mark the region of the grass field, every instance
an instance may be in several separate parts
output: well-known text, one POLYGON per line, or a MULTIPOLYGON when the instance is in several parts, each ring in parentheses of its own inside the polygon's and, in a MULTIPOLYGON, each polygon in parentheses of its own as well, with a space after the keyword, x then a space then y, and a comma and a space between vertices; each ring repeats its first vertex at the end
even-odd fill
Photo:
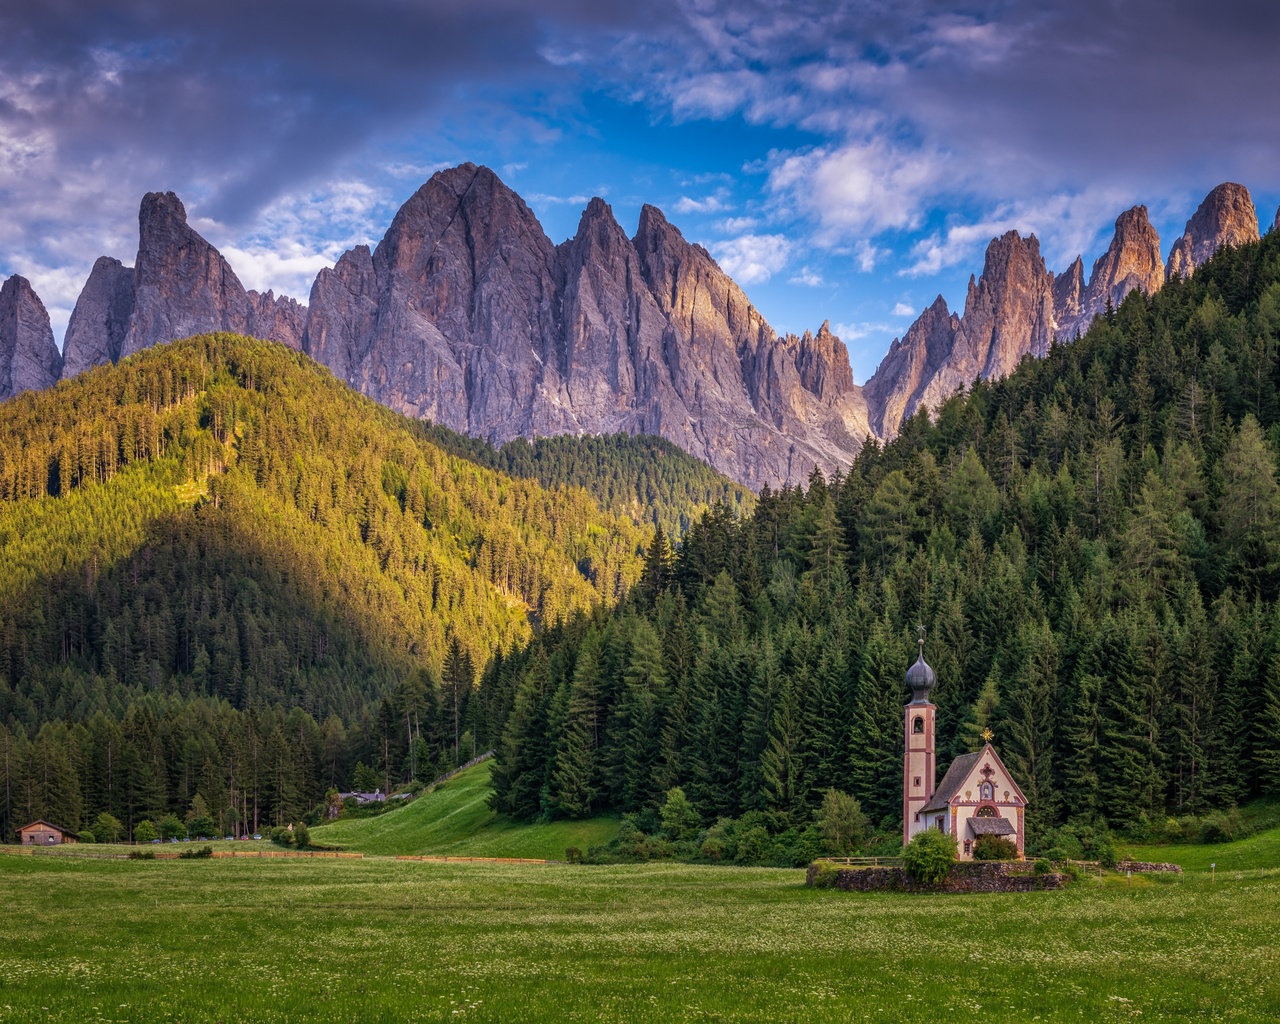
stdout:
POLYGON ((1210 865, 1216 863, 1218 871, 1243 871, 1252 869, 1280 867, 1280 828, 1274 824, 1280 815, 1280 802, 1273 798, 1256 800, 1240 809, 1240 816, 1248 827, 1260 829, 1258 833, 1245 839, 1229 843, 1211 844, 1124 844, 1119 851, 1123 856, 1142 861, 1168 862, 1180 864, 1186 871, 1210 871, 1210 865))
POLYGON ((437 854, 453 856, 513 857, 564 860, 566 847, 575 846, 585 852, 590 846, 606 843, 617 832, 618 818, 610 817, 529 825, 511 821, 487 808, 492 762, 484 762, 464 772, 406 806, 374 818, 342 820, 312 829, 313 841, 367 854, 437 854))
POLYGON ((603 867, 344 861, 104 861, 75 857, 0 857, 0 1021, 649 1021, 930 1022, 980 1019, 996 1021, 1273 1021, 1280 1017, 1280 874, 1259 872, 1213 884, 1199 877, 1127 887, 1083 884, 1063 892, 977 896, 866 895, 804 888, 802 871, 662 865, 603 867))
POLYGON ((1280 829, 1272 829, 1245 839, 1229 843, 1202 845, 1187 845, 1179 844, 1136 846, 1125 845, 1121 851, 1124 856, 1141 861, 1162 861, 1180 864, 1186 871, 1210 871, 1210 863, 1216 863, 1218 871, 1239 871, 1280 866, 1280 829))

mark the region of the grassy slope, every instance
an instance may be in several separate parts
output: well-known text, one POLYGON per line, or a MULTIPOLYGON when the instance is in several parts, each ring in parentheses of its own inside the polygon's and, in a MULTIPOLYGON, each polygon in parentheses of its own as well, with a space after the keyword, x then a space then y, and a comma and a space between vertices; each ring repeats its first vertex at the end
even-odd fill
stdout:
POLYGON ((803 888, 801 871, 664 865, 601 867, 407 863, 390 861, 96 861, 80 858, 0 857, 0 1020, 381 1021, 789 1021, 794 1023, 988 1021, 1254 1021, 1280 1018, 1275 921, 1280 911, 1280 875, 1128 887, 1078 887, 1059 893, 956 896, 864 895, 803 888))
POLYGON ((1169 862, 1179 864, 1187 871, 1210 871, 1210 863, 1216 863, 1219 871, 1235 871, 1257 869, 1280 868, 1280 828, 1275 828, 1235 842, 1205 845, 1191 845, 1173 844, 1137 846, 1124 846, 1121 851, 1123 855, 1141 861, 1169 862))
POLYGON ((456 856, 512 857, 563 859, 567 847, 576 846, 583 850, 608 841, 616 831, 618 819, 610 817, 529 825, 514 822, 490 810, 486 802, 490 792, 491 761, 468 770, 405 807, 375 818, 340 821, 313 829, 315 841, 371 854, 438 854, 456 856))

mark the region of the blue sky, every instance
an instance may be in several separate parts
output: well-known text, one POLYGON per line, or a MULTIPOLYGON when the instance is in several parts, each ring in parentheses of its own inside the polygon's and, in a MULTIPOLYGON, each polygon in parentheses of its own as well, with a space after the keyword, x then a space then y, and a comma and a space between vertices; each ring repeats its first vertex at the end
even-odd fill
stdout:
POLYGON ((1088 267, 1106 246, 1116 214, 1137 202, 1147 204, 1166 251, 1203 195, 1224 179, 1250 187, 1266 229, 1280 204, 1279 9, 1238 2, 937 3, 553 0, 365 0, 227 0, 215 6, 148 0, 64 0, 0 10, 0 272, 28 275, 49 307, 58 337, 95 257, 134 259, 137 203, 145 190, 175 190, 198 229, 220 247, 247 286, 305 296, 314 273, 352 244, 378 241, 396 209, 434 170, 466 160, 490 165, 526 199, 554 242, 570 236, 589 197, 601 194, 629 232, 647 201, 713 253, 779 331, 813 329, 828 318, 848 345, 857 381, 868 377, 891 341, 939 292, 956 308, 991 236, 1011 228, 1037 233, 1051 269, 1061 270, 1081 251, 1088 267))

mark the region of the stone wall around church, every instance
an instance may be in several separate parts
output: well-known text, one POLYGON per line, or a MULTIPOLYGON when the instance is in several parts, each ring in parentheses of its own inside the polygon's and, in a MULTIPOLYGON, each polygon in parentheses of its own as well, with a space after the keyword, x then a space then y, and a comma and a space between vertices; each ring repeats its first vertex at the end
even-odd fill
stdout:
MULTIPOLYGON (((1066 875, 1059 873, 1035 874, 1027 862, 960 862, 953 867, 950 877, 940 885, 927 885, 915 882, 902 867, 839 867, 836 872, 834 887, 848 891, 869 892, 889 891, 939 893, 1022 892, 1061 889, 1066 883, 1066 875)), ((806 884, 812 887, 823 865, 816 862, 808 867, 806 884)))

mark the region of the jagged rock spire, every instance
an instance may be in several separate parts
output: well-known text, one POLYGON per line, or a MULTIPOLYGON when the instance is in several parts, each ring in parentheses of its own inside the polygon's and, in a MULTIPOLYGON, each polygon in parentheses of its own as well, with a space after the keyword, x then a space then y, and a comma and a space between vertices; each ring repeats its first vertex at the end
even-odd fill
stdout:
POLYGON ((54 340, 47 310, 27 279, 13 274, 0 287, 0 401, 28 390, 38 390, 52 386, 58 380, 62 361, 54 340))

